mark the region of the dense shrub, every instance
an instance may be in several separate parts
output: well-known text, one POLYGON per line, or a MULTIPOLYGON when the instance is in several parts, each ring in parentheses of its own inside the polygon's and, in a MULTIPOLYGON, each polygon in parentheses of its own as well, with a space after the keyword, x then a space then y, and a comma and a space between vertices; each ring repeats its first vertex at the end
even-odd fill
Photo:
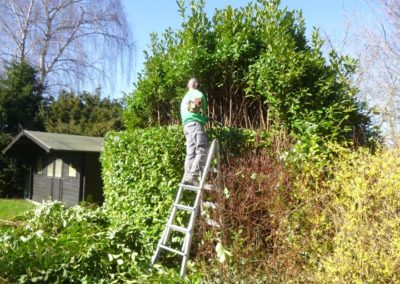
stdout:
POLYGON ((129 224, 130 230, 136 234, 142 250, 152 253, 152 245, 156 243, 165 223, 165 219, 177 190, 177 186, 182 176, 184 153, 184 140, 182 128, 177 127, 164 127, 166 128, 139 129, 128 132, 112 133, 107 135, 102 156, 105 204, 113 224, 118 227, 122 224, 129 224))
MULTIPOLYGON (((137 236, 138 245, 143 252, 151 253, 165 225, 165 222, 183 174, 183 167, 185 151, 185 142, 182 127, 178 126, 160 127, 146 129, 137 129, 130 131, 115 133, 109 133, 106 139, 104 152, 102 154, 103 176, 105 188, 105 205, 114 226, 129 224, 129 230, 137 236)), ((221 128, 221 129, 208 129, 209 141, 217 137, 221 142, 221 147, 225 158, 234 155, 238 155, 254 145, 256 134, 251 132, 237 129, 221 128)), ((264 142, 257 141, 260 146, 264 142)))
MULTIPOLYGON (((188 268, 190 281, 225 283, 251 282, 260 283, 314 282, 318 283, 395 282, 399 280, 397 260, 400 254, 398 213, 400 209, 399 196, 399 162, 400 150, 382 151, 373 155, 364 150, 352 151, 336 145, 328 145, 331 155, 320 157, 326 167, 311 162, 302 166, 305 171, 291 170, 272 147, 246 151, 242 156, 226 156, 223 173, 226 188, 215 196, 204 196, 217 199, 220 205, 214 217, 221 223, 221 229, 211 229, 201 218, 194 240, 191 261, 188 268)), ((10 282, 72 282, 83 281, 101 283, 132 281, 147 283, 174 283, 178 281, 177 271, 159 267, 149 268, 149 257, 165 223, 181 175, 184 151, 181 127, 139 129, 135 132, 112 133, 108 136, 103 159, 107 190, 105 208, 89 209, 78 206, 69 209, 59 203, 45 204, 27 216, 24 226, 0 233, 0 278, 10 282), (172 153, 177 159, 169 160, 165 153, 172 153), (169 177, 177 183, 169 184, 163 177, 169 177)), ((220 138, 238 136, 244 145, 250 146, 261 136, 218 130, 220 138)))
POLYGON ((331 248, 328 254, 321 256, 320 270, 317 275, 317 280, 322 282, 337 283, 396 283, 400 281, 399 259, 400 255, 400 221, 399 217, 400 207, 400 149, 391 149, 372 155, 363 150, 348 153, 339 158, 335 164, 333 179, 328 182, 326 186, 334 195, 331 203, 326 205, 325 216, 332 224, 334 235, 326 242, 331 248))
POLYGON ((223 169, 225 189, 214 197, 219 205, 218 209, 212 214, 212 218, 220 222, 221 228, 212 230, 205 222, 201 222, 199 236, 202 240, 198 243, 197 252, 198 260, 206 265, 203 271, 209 281, 218 280, 222 282, 234 283, 243 279, 253 282, 274 282, 297 277, 303 261, 299 255, 299 251, 293 251, 291 247, 283 245, 285 237, 282 233, 282 220, 287 219, 294 206, 291 189, 293 177, 285 167, 284 163, 278 160, 275 155, 267 150, 249 153, 245 156, 237 158, 230 158, 229 165, 224 165, 223 169), (210 267, 205 264, 210 258, 215 262, 210 267))
POLYGON ((9 197, 22 196, 21 188, 18 188, 18 181, 17 177, 22 173, 21 166, 17 166, 15 159, 11 159, 11 158, 3 154, 2 151, 12 140, 11 135, 4 133, 0 133, 0 197, 9 197))
POLYGON ((3 197, 7 195, 11 190, 11 181, 13 173, 13 168, 11 165, 11 160, 1 153, 2 150, 7 146, 10 141, 11 143, 11 138, 9 135, 5 134, 0 134, 0 193, 0 197, 3 197))
POLYGON ((179 276, 173 271, 164 270, 160 275, 153 274, 147 261, 143 260, 138 253, 132 249, 133 240, 123 228, 110 228, 106 211, 102 208, 91 209, 80 206, 76 206, 69 208, 58 202, 42 204, 27 215, 24 226, 0 234, 0 280, 7 283, 30 283, 34 282, 47 283, 120 283, 128 280, 136 280, 140 283, 166 281, 172 283, 179 281, 179 276))
POLYGON ((179 120, 179 103, 185 92, 184 88, 189 76, 198 77, 202 83, 200 87, 207 96, 208 106, 208 115, 217 119, 227 126, 263 129, 280 128, 284 125, 290 134, 299 139, 302 143, 317 142, 320 146, 325 140, 336 141, 353 141, 361 143, 373 132, 370 128, 370 119, 364 111, 366 106, 358 103, 356 97, 358 90, 351 83, 356 66, 356 61, 346 56, 340 56, 333 49, 326 57, 322 51, 323 41, 319 36, 318 31, 314 31, 311 39, 307 40, 304 19, 300 11, 291 11, 281 6, 279 0, 265 0, 251 1, 243 7, 235 8, 228 5, 222 9, 216 9, 212 17, 207 16, 205 1, 191 1, 190 8, 186 8, 185 1, 178 0, 178 10, 182 17, 182 25, 177 29, 166 29, 164 33, 152 35, 150 49, 146 54, 145 67, 133 91, 126 99, 127 108, 123 115, 128 128, 171 124, 179 120))
POLYGON ((219 204, 223 204, 213 217, 221 222, 221 229, 212 229, 203 224, 198 235, 199 241, 196 248, 198 265, 196 269, 203 271, 206 281, 239 282, 244 279, 248 282, 260 282, 285 283, 293 281, 323 283, 386 283, 399 281, 398 260, 400 256, 399 243, 400 237, 399 233, 400 225, 398 214, 400 210, 399 195, 400 178, 399 165, 400 149, 379 151, 373 155, 365 149, 354 151, 332 144, 328 146, 331 155, 322 157, 318 160, 324 161, 325 168, 311 162, 303 165, 303 172, 293 171, 267 152, 260 152, 255 157, 248 154, 243 158, 230 160, 230 167, 225 169, 224 175, 226 189, 218 198, 219 204), (208 265, 209 259, 213 259, 212 265, 208 265))

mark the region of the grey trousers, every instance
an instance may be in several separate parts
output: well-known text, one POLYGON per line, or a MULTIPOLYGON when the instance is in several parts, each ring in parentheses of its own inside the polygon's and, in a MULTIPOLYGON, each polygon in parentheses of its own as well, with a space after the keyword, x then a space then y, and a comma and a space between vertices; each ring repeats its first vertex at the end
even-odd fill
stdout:
POLYGON ((186 140, 186 155, 184 169, 185 169, 184 180, 191 179, 198 177, 201 167, 205 165, 206 157, 208 149, 208 143, 207 136, 204 130, 204 126, 198 122, 190 122, 184 125, 184 132, 186 140))

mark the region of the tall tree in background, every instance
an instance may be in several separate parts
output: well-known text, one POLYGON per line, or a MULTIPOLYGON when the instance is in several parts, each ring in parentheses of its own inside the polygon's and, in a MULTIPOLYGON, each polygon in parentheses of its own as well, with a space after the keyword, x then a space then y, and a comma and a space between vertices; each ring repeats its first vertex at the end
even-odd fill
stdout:
POLYGON ((41 106, 45 101, 42 96, 43 88, 37 77, 37 72, 34 68, 24 61, 19 63, 13 62, 5 69, 5 73, 0 80, 0 197, 11 196, 15 196, 19 194, 18 187, 20 172, 23 168, 21 164, 17 164, 15 160, 5 156, 1 152, 7 144, 11 142, 12 134, 16 133, 22 128, 34 130, 40 130, 44 128, 40 118, 39 111, 41 106))
POLYGON ((95 79, 110 79, 112 74, 118 67, 118 58, 120 67, 131 65, 133 46, 132 38, 120 0, 1 0, 0 5, 0 59, 7 64, 15 60, 20 61, 26 61, 38 67, 40 82, 48 87, 59 86, 67 86, 95 79))
POLYGON ((353 51, 359 62, 356 81, 364 100, 375 110, 375 116, 376 123, 381 125, 383 135, 388 145, 396 146, 400 146, 400 74, 398 66, 400 65, 400 2, 396 0, 363 0, 364 7, 369 7, 370 13, 360 13, 356 10, 350 14, 348 22, 349 32, 342 44, 349 50, 353 51))
POLYGON ((3 127, 3 131, 8 132, 17 132, 18 128, 22 128, 34 130, 39 130, 43 128, 39 115, 39 110, 42 103, 44 101, 42 96, 43 88, 37 77, 37 71, 23 60, 21 63, 13 62, 11 64, 6 70, 4 78, 0 79, 0 123, 3 127))
POLYGON ((121 119, 122 109, 122 104, 117 100, 112 100, 108 98, 101 98, 100 90, 96 90, 95 94, 85 92, 78 94, 71 92, 62 91, 57 98, 50 103, 48 107, 42 109, 42 117, 47 131, 51 132, 92 136, 104 136, 108 131, 121 129, 122 125, 121 119))

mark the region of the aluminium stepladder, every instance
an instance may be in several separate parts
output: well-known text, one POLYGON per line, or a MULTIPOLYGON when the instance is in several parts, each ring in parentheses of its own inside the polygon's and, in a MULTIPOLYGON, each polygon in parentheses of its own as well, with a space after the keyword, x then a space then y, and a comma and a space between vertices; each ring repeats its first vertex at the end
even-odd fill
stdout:
MULTIPOLYGON (((213 208, 217 207, 214 203, 206 202, 202 203, 202 196, 203 190, 217 190, 221 185, 220 156, 219 145, 218 140, 214 139, 209 149, 205 165, 200 176, 200 181, 199 185, 186 185, 181 182, 174 202, 167 223, 151 261, 152 265, 154 265, 162 249, 176 254, 182 256, 182 262, 180 271, 180 275, 182 279, 185 277, 187 262, 189 258, 191 244, 197 215, 201 206, 207 206, 213 208), (184 238, 182 248, 181 250, 176 249, 166 246, 172 231, 177 231, 184 234, 184 238), (174 224, 178 210, 182 210, 190 212, 190 217, 187 227, 178 226, 174 224), (189 206, 180 204, 185 189, 196 192, 193 206, 189 206), (206 184, 207 178, 209 173, 215 173, 217 176, 215 185, 206 184), (216 163, 215 167, 211 166, 214 159, 216 163)), ((217 227, 219 226, 216 221, 209 219, 208 218, 207 223, 212 226, 217 227)))

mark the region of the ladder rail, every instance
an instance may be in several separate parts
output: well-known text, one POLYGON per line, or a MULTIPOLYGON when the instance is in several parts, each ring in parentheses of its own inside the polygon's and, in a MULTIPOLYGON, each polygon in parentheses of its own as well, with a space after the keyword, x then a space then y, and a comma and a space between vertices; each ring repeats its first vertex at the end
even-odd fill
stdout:
POLYGON ((214 139, 209 150, 206 162, 204 168, 204 172, 201 178, 200 184, 200 188, 202 188, 205 183, 206 178, 207 178, 210 167, 212 160, 212 158, 214 154, 218 144, 219 144, 217 139, 214 139))
MULTIPOLYGON (((200 209, 202 197, 202 190, 210 190, 210 185, 207 185, 206 182, 211 166, 213 159, 216 159, 217 165, 217 178, 219 182, 221 180, 220 165, 219 144, 217 139, 214 139, 208 151, 207 158, 201 174, 200 182, 198 186, 187 185, 183 184, 183 178, 179 185, 179 189, 165 228, 159 241, 155 252, 150 263, 154 265, 157 260, 161 250, 162 249, 178 254, 182 256, 182 262, 180 272, 181 279, 185 278, 187 263, 190 255, 190 251, 196 218, 200 209), (182 251, 177 250, 166 245, 170 236, 172 230, 180 231, 185 234, 182 246, 182 251), (191 212, 188 225, 184 228, 173 224, 178 210, 192 211, 191 212), (192 207, 180 204, 184 189, 191 190, 196 192, 196 196, 192 207)), ((220 182, 216 186, 220 187, 221 183, 220 182)))
MULTIPOLYGON (((171 213, 168 219, 166 227, 165 227, 156 249, 156 251, 151 260, 151 264, 154 265, 157 260, 158 256, 160 252, 160 245, 165 245, 171 233, 171 229, 168 225, 172 224, 175 218, 177 211, 177 207, 173 205, 171 213)), ((180 186, 177 193, 174 204, 176 204, 180 202, 182 195, 183 188, 184 187, 180 186)))
POLYGON ((197 212, 199 209, 200 202, 202 194, 201 188, 202 189, 205 183, 212 160, 212 158, 215 152, 216 146, 218 144, 218 140, 214 139, 209 150, 203 173, 200 182, 200 190, 197 195, 194 206, 197 209, 192 214, 188 225, 189 233, 185 237, 183 245, 183 251, 186 252, 183 258, 180 273, 181 278, 185 278, 187 263, 190 253, 191 244, 192 240, 194 223, 197 215, 197 212))

